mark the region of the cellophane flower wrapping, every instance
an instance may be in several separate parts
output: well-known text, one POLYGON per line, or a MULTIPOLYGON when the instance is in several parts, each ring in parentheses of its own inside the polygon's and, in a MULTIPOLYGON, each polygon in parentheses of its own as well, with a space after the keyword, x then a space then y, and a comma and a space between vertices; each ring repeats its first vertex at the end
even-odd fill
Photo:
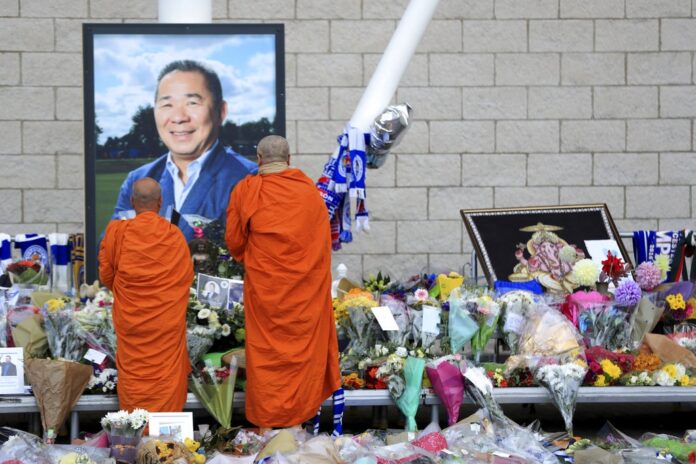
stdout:
MULTIPOLYGON (((483 434, 462 441, 456 446, 488 452, 497 451, 496 447, 501 448, 509 453, 523 457, 531 462, 547 464, 554 464, 558 462, 555 456, 543 447, 539 441, 530 430, 520 426, 506 416, 493 396, 493 384, 487 376, 483 368, 474 366, 471 362, 462 362, 460 368, 464 377, 465 390, 477 406, 481 408, 488 417, 491 423, 493 440, 487 440, 483 434)), ((446 430, 442 432, 450 441, 451 434, 446 430)))
POLYGON ((498 319, 500 312, 500 307, 491 294, 487 292, 467 303, 467 308, 472 314, 477 323, 478 328, 471 339, 471 346, 472 354, 476 363, 480 363, 480 356, 494 332, 497 326, 498 319))
POLYGON ((387 383, 389 391, 395 402, 406 418, 406 431, 415 432, 417 428, 415 417, 419 404, 425 363, 424 359, 409 356, 404 363, 402 373, 395 372, 388 376, 387 383))
POLYGON ((580 290, 568 295, 567 294, 565 301, 560 308, 563 314, 577 327, 579 314, 583 308, 591 305, 600 304, 609 301, 609 297, 596 291, 588 291, 580 290))
POLYGON ((112 316, 112 308, 110 304, 100 304, 89 301, 84 307, 74 313, 74 317, 78 323, 77 332, 78 335, 88 347, 99 351, 107 355, 115 363, 117 342, 112 316))
POLYGON ((82 338, 79 336, 81 329, 79 324, 75 317, 75 312, 70 304, 66 305, 64 308, 51 310, 48 302, 43 308, 42 313, 44 320, 44 326, 50 351, 53 358, 80 362, 86 350, 85 344, 82 338))
POLYGON ((386 332, 387 339, 392 346, 406 346, 411 336, 411 328, 413 323, 411 313, 404 301, 387 294, 383 294, 380 299, 380 304, 389 308, 398 326, 399 330, 386 332))
POLYGON ((187 344, 187 348, 191 365, 196 365, 209 350, 213 346, 215 330, 209 327, 200 325, 195 325, 191 326, 188 326, 186 332, 187 344))
POLYGON ((41 439, 35 435, 22 431, 6 427, 3 427, 0 431, 0 435, 3 439, 4 443, 0 448, 0 462, 35 464, 50 464, 53 462, 49 454, 49 447, 41 441, 41 439))
POLYGON ((458 421, 460 408, 464 395, 464 381, 458 365, 458 361, 452 356, 445 356, 427 363, 425 369, 434 391, 440 399, 448 414, 448 425, 453 425, 458 421))
POLYGON ((535 312, 530 315, 520 335, 517 352, 522 356, 532 355, 537 356, 550 356, 559 355, 580 349, 582 339, 574 325, 563 315, 558 311, 548 306, 540 304, 535 312))
POLYGON ((516 354, 518 349, 518 342, 526 321, 536 308, 536 297, 532 292, 517 290, 508 292, 499 296, 498 301, 500 303, 502 312, 502 331, 504 335, 506 344, 510 350, 512 354, 516 354))
POLYGON ((406 303, 411 315, 412 338, 416 346, 420 345, 424 350, 428 350, 433 344, 438 337, 439 333, 439 328, 441 321, 438 324, 436 331, 422 331, 423 325, 424 311, 429 310, 436 310, 441 319, 441 311, 440 304, 437 299, 429 295, 427 290, 423 288, 419 288, 411 294, 407 294, 406 303), (432 309, 425 309, 429 307, 432 309))
POLYGON ((640 346, 645 335, 653 330, 661 318, 665 308, 665 304, 664 300, 660 301, 656 292, 644 294, 632 313, 629 323, 630 325, 630 334, 631 348, 636 349, 640 346))
POLYGON ((584 380, 587 372, 587 365, 583 359, 579 357, 575 359, 571 357, 544 358, 534 367, 534 377, 537 382, 547 389, 563 418, 567 432, 572 438, 573 434, 573 419, 578 391, 584 380))
POLYGON ((191 375, 189 383, 189 389, 199 400, 224 429, 229 429, 231 425, 233 399, 234 397, 234 388, 237 371, 237 358, 233 356, 229 367, 218 368, 213 367, 211 363, 207 363, 203 368, 194 370, 191 375))
POLYGON ((665 329, 667 336, 681 346, 688 349, 696 354, 696 323, 692 322, 684 322, 665 329))
POLYGON ((624 348, 631 348, 632 344, 630 336, 630 319, 634 308, 607 303, 585 305, 581 308, 578 315, 578 329, 585 342, 586 346, 598 346, 612 351, 624 348))
POLYGON ((460 289, 455 289, 450 293, 449 302, 449 318, 448 329, 452 354, 456 354, 461 353, 466 343, 470 341, 478 329, 478 324, 467 307, 469 293, 460 289))

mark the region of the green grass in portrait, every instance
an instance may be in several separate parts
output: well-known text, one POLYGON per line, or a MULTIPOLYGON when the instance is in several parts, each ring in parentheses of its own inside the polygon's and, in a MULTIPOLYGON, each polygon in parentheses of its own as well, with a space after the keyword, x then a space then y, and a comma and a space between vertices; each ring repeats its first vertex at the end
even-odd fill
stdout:
POLYGON ((113 213, 118 197, 121 185, 130 171, 153 160, 155 158, 142 158, 144 159, 125 160, 121 159, 113 160, 96 160, 95 188, 96 224, 96 230, 99 235, 104 231, 113 213))

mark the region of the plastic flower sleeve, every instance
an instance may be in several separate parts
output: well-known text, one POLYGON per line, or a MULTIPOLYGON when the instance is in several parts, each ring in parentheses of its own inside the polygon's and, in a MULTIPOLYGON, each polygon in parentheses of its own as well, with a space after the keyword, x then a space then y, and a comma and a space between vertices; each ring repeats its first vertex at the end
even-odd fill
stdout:
POLYGON ((534 370, 534 378, 541 385, 547 389, 554 403, 560 411, 564 421, 567 433, 572 437, 573 435, 573 415, 575 410, 577 395, 580 387, 587 373, 587 366, 583 360, 572 361, 563 363, 561 359, 546 359, 539 363, 534 370))
MULTIPOLYGON (((425 364, 425 360, 421 358, 408 357, 405 363, 403 373, 403 390, 399 396, 395 395, 391 388, 390 389, 395 402, 399 408, 406 417, 406 430, 410 432, 415 432, 417 428, 415 417, 420 401, 421 389, 425 364)), ((393 375, 388 382, 391 384, 393 378, 399 376, 393 375)))
MULTIPOLYGON (((218 379, 214 371, 210 376, 210 381, 206 381, 199 373, 193 371, 189 384, 189 389, 199 400, 204 405, 206 409, 218 422, 224 429, 229 429, 231 425, 232 409, 234 394, 234 388, 237 371, 237 357, 232 357, 229 369, 229 376, 223 379, 218 379)), ((211 369, 207 365, 205 369, 211 369)))
POLYGON ((44 326, 50 351, 53 357, 77 362, 81 361, 86 349, 82 338, 78 336, 80 329, 79 324, 74 317, 74 313, 71 308, 67 308, 55 311, 50 311, 45 308, 42 312, 44 320, 44 326))
POLYGON ((539 306, 536 311, 529 318, 521 334, 518 346, 520 354, 529 355, 543 355, 548 356, 559 355, 580 349, 581 343, 581 338, 575 326, 564 316, 559 312, 547 306, 539 306))
POLYGON ((411 335, 409 329, 411 325, 411 317, 405 303, 402 301, 397 299, 390 295, 382 295, 381 300, 382 305, 389 307, 399 328, 399 331, 387 331, 386 333, 389 342, 395 346, 406 346, 406 343, 411 335))
POLYGON ((450 295, 450 299, 449 322, 448 327, 452 353, 456 354, 461 352, 465 344, 471 339, 478 329, 478 325, 466 308, 465 301, 459 289, 455 289, 450 295))
POLYGON ((502 331, 504 335, 506 343, 512 354, 516 354, 518 350, 518 340, 527 319, 536 306, 534 296, 531 292, 525 291, 511 291, 499 297, 498 300, 502 307, 502 331))
POLYGON ((452 356, 447 356, 432 361, 427 364, 425 369, 434 391, 440 399, 446 410, 448 415, 448 425, 453 425, 458 421, 460 409, 464 394, 464 382, 459 367, 454 364, 455 360, 452 356))
POLYGON ((579 310, 578 319, 578 329, 588 347, 598 346, 612 351, 621 348, 628 347, 631 345, 630 334, 630 317, 633 308, 618 306, 607 303, 587 305, 579 310))

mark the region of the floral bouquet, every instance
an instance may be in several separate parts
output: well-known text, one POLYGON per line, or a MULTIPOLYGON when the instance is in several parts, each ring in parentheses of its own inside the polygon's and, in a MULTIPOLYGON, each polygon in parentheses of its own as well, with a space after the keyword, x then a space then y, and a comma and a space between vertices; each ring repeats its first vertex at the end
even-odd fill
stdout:
POLYGON ((81 330, 80 326, 75 317, 75 313, 71 306, 66 306, 59 300, 49 300, 44 306, 42 313, 44 320, 44 326, 49 347, 52 357, 76 362, 80 362, 86 350, 83 340, 79 335, 81 330))
POLYGON ((413 340, 417 345, 420 341, 420 346, 427 350, 432 346, 440 332, 438 322, 438 327, 430 328, 432 330, 423 330, 424 311, 437 311, 438 317, 441 323, 441 316, 440 305, 436 298, 431 297, 426 289, 421 287, 416 289, 412 294, 407 294, 406 303, 410 310, 412 319, 412 330, 413 340))
POLYGON ((573 324, 557 310, 541 305, 529 318, 520 335, 518 346, 520 355, 556 356, 580 349, 582 338, 573 324))
POLYGON ((399 329, 386 332, 389 343, 395 346, 406 346, 411 336, 411 328, 413 323, 412 314, 408 309, 405 303, 401 300, 391 295, 386 294, 381 296, 381 304, 388 307, 393 315, 399 329))
POLYGON ((683 322, 674 326, 669 329, 665 328, 668 332, 667 336, 681 346, 688 349, 696 354, 696 324, 687 322, 683 322))
POLYGON ((530 313, 536 308, 533 293, 526 291, 511 291, 504 294, 498 298, 498 303, 500 304, 502 312, 503 326, 502 330, 505 338, 505 341, 512 354, 517 353, 519 336, 530 313))
POLYGON ((187 326, 186 334, 187 342, 187 349, 191 365, 197 364, 201 359, 210 349, 213 345, 216 330, 207 326, 197 325, 187 326))
POLYGON ((663 386, 690 386, 691 380, 684 365, 677 363, 670 363, 653 372, 653 380, 656 385, 663 386))
POLYGON ((584 351, 588 366, 588 371, 584 381, 587 384, 601 387, 618 384, 624 374, 630 372, 633 368, 634 356, 629 354, 617 353, 607 350, 599 346, 594 346, 584 351))
POLYGON ((653 262, 649 261, 645 261, 638 265, 634 271, 634 277, 636 282, 643 291, 648 292, 652 292, 664 279, 661 269, 653 262))
POLYGON ((381 270, 377 275, 369 274, 367 279, 363 280, 363 285, 365 290, 373 294, 374 299, 379 302, 381 295, 393 285, 391 281, 390 276, 386 274, 382 275, 381 270))
POLYGON ((402 369, 394 368, 390 368, 379 377, 386 377, 387 386, 390 393, 395 402, 406 418, 406 430, 414 433, 417 429, 415 418, 419 403, 425 365, 425 360, 421 358, 417 358, 409 356, 403 364, 402 369))
POLYGON ((460 407, 463 400, 464 390, 463 380, 456 358, 452 355, 429 361, 426 365, 425 370, 434 391, 440 399, 446 410, 448 415, 448 425, 452 427, 458 420, 460 407))
POLYGON ((560 306, 561 311, 577 328, 578 324, 578 316, 582 309, 588 306, 604 303, 609 301, 609 297, 603 295, 598 292, 594 291, 589 292, 580 290, 568 295, 565 300, 560 306))
POLYGON ((471 339, 471 347, 474 360, 477 364, 480 362, 480 356, 495 330, 500 312, 500 307, 496 301, 488 294, 484 294, 474 300, 473 305, 470 300, 468 307, 477 323, 478 328, 471 339))
POLYGON ((112 310, 106 292, 99 292, 104 294, 92 301, 88 301, 84 307, 74 313, 74 317, 78 324, 77 334, 84 342, 88 347, 99 351, 107 355, 111 360, 115 362, 117 341, 112 316, 112 310))
POLYGON ((666 304, 665 310, 663 314, 663 318, 666 323, 678 324, 691 317, 694 311, 694 303, 696 303, 696 299, 691 298, 686 301, 682 293, 674 293, 666 296, 665 300, 666 304))
POLYGON ((449 311, 448 332, 452 354, 456 354, 461 353, 465 344, 469 342, 478 329, 478 326, 467 307, 467 300, 468 292, 464 292, 458 288, 450 292, 449 303, 449 311))
POLYGON ((565 360, 562 358, 548 358, 541 361, 534 370, 534 379, 541 385, 546 388, 562 415, 567 432, 572 438, 573 434, 573 416, 575 408, 578 391, 586 375, 588 368, 584 360, 580 358, 573 360, 565 360))
POLYGON ((237 373, 237 357, 232 357, 229 367, 215 368, 210 361, 206 362, 205 367, 193 371, 189 383, 189 388, 221 426, 210 438, 207 442, 207 447, 224 451, 231 425, 235 381, 237 373))
POLYGON ((46 285, 48 282, 48 277, 46 274, 44 267, 40 261, 26 260, 22 260, 9 264, 6 268, 7 271, 13 284, 28 285, 46 285))
POLYGON ((606 303, 602 304, 587 305, 580 310, 578 318, 578 329, 587 346, 599 346, 611 351, 623 348, 630 347, 631 343, 630 338, 630 310, 625 307, 606 303))
POLYGON ((87 389, 90 393, 101 394, 116 394, 116 387, 118 380, 118 373, 117 369, 107 368, 101 371, 95 371, 92 376, 87 385, 87 389))
POLYGON ((344 298, 337 309, 340 312, 344 311, 348 314, 345 329, 349 335, 350 341, 347 350, 349 354, 362 355, 366 354, 369 346, 373 345, 375 341, 375 327, 376 321, 370 309, 379 305, 377 303, 369 292, 351 290, 344 298))
POLYGON ((136 459, 136 448, 141 439, 143 431, 148 422, 149 412, 143 409, 135 409, 130 413, 121 409, 118 412, 108 413, 101 419, 101 425, 108 435, 111 449, 111 457, 115 458, 118 462, 134 463, 136 459))

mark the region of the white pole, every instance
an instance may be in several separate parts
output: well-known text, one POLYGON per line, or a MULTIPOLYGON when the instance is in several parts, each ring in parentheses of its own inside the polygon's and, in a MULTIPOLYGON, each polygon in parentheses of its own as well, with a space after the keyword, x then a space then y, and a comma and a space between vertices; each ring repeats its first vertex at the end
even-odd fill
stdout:
POLYGON ((212 23, 212 9, 211 0, 159 0, 158 4, 159 10, 159 23, 212 23))
POLYGON ((389 103, 431 19, 439 0, 411 0, 380 61, 350 121, 350 125, 359 129, 363 132, 367 132, 374 119, 389 103))

